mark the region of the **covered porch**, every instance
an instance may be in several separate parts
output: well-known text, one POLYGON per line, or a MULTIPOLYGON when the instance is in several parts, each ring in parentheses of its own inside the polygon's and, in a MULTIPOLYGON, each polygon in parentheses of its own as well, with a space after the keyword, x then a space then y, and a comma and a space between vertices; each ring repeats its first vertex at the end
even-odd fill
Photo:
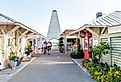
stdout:
POLYGON ((84 25, 75 31, 69 34, 71 36, 74 34, 78 34, 78 35, 80 38, 80 43, 82 48, 84 52, 84 58, 90 60, 91 62, 91 58, 89 54, 90 49, 96 45, 98 45, 101 40, 102 37, 106 37, 104 38, 108 37, 107 34, 108 36, 108 31, 107 26, 93 25, 86 24, 84 25))
POLYGON ((11 52, 17 53, 17 56, 21 58, 22 57, 24 56, 25 50, 27 43, 27 41, 35 35, 39 35, 40 39, 41 38, 45 37, 43 36, 37 32, 23 24, 12 19, 2 14, 0 14, 1 19, 0 20, 0 60, 1 66, 0 64, 0 69, 4 69, 8 67, 8 62, 9 64, 8 56, 10 55, 10 51, 11 52))

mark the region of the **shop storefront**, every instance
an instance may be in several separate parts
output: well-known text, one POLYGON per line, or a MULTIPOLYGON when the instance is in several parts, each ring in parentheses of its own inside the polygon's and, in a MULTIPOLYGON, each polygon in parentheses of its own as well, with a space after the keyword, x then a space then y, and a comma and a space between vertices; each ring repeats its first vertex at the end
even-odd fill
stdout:
POLYGON ((93 44, 92 37, 92 33, 88 32, 90 31, 84 30, 80 32, 80 37, 83 38, 84 38, 84 50, 83 48, 84 52, 84 58, 87 59, 91 60, 91 57, 89 55, 89 51, 91 47, 92 49, 92 42, 93 44))

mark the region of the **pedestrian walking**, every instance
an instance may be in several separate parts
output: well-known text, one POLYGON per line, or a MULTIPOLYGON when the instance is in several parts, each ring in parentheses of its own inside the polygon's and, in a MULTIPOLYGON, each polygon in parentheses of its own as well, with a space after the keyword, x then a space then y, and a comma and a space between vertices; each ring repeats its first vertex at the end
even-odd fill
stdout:
POLYGON ((44 54, 46 54, 47 48, 47 41, 45 41, 43 45, 43 50, 44 54))
POLYGON ((47 46, 48 55, 50 55, 49 51, 51 50, 52 44, 50 41, 48 41, 47 46))

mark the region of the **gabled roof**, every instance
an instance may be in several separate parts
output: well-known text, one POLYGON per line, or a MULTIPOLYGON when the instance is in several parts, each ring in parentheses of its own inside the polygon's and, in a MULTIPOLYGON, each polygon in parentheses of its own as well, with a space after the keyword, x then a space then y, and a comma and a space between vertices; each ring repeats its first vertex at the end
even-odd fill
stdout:
POLYGON ((4 23, 2 22, 4 22, 8 24, 15 23, 13 24, 19 25, 24 28, 29 30, 30 31, 35 33, 43 37, 46 37, 42 35, 36 31, 30 28, 22 23, 15 20, 11 18, 0 13, 0 22, 4 23))
POLYGON ((13 19, 0 13, 0 22, 13 22, 11 23, 18 22, 13 19))
POLYGON ((62 35, 67 35, 72 32, 77 30, 75 29, 66 29, 59 35, 64 36, 62 35))
POLYGON ((37 34, 38 35, 39 35, 45 38, 45 36, 44 36, 38 32, 34 30, 20 22, 14 22, 16 23, 26 29, 27 29, 32 32, 37 34))
POLYGON ((96 27, 94 28, 98 27, 102 28, 103 27, 108 27, 104 25, 105 26, 97 25, 84 24, 83 26, 70 33, 67 35, 72 35, 78 33, 80 31, 84 30, 85 28, 92 27, 96 27))
POLYGON ((108 15, 105 15, 94 20, 87 24, 94 25, 99 25, 104 26, 102 25, 111 26, 121 24, 121 11, 116 11, 108 15))
POLYGON ((86 24, 85 24, 79 28, 75 31, 70 33, 69 35, 71 35, 80 31, 86 28, 87 27, 109 27, 119 25, 121 25, 121 11, 116 11, 108 15, 105 15, 94 20, 86 24))

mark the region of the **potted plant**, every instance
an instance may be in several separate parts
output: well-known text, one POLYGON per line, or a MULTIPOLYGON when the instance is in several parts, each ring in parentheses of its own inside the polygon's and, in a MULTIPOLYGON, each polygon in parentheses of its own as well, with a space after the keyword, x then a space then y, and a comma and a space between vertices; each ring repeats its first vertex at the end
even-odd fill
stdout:
POLYGON ((10 62, 9 64, 12 69, 15 69, 17 65, 17 60, 16 62, 17 58, 17 54, 13 52, 10 52, 10 54, 8 58, 10 62))
POLYGON ((32 52, 32 44, 31 46, 30 41, 28 41, 27 44, 25 54, 30 58, 31 58, 32 52))

